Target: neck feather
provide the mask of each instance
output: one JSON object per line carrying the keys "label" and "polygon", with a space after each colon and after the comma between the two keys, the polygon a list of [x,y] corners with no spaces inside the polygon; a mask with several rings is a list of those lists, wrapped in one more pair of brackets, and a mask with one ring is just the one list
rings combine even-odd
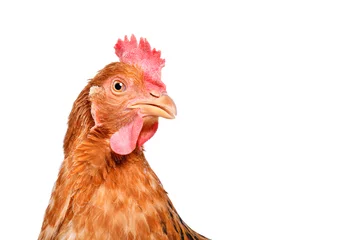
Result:
{"label": "neck feather", "polygon": [[71,152],[75,150],[78,145],[85,139],[90,130],[95,124],[93,119],[91,115],[91,103],[88,97],[89,91],[91,86],[88,84],[79,95],[75,102],[74,101],[73,107],[68,119],[68,128],[64,140],[64,154],[66,159],[69,156]]}

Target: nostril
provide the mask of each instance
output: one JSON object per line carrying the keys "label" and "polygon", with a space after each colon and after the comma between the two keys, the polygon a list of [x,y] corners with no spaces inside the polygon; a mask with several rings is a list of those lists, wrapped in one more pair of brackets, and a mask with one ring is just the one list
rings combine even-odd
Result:
{"label": "nostril", "polygon": [[150,94],[152,96],[158,98],[160,97],[160,93],[155,91],[151,91]]}

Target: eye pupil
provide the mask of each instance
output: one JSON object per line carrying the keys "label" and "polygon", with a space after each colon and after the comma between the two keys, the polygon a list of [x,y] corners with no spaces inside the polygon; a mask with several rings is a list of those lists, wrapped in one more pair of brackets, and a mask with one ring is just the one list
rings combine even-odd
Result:
{"label": "eye pupil", "polygon": [[123,85],[122,83],[118,82],[116,82],[114,86],[117,91],[118,89],[118,91],[122,89]]}

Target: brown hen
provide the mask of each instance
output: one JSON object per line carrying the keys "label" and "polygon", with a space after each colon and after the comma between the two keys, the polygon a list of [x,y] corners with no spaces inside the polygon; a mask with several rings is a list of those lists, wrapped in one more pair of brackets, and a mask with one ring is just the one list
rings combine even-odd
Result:
{"label": "brown hen", "polygon": [[164,65],[164,60],[160,58],[160,52],[152,49],[146,39],[141,38],[139,44],[133,35],[131,39],[119,40],[115,47],[120,62],[111,63],[103,69],[90,81],[77,98],[69,117],[68,128],[64,142],[64,159],[46,211],[39,239],[109,239],[142,239],[208,239],[189,228],[180,218],[159,180],[144,157],[143,144],[155,134],[158,126],[158,117],[173,118],[176,114],[175,104],[166,92],[166,88],[161,79],[161,69]]}

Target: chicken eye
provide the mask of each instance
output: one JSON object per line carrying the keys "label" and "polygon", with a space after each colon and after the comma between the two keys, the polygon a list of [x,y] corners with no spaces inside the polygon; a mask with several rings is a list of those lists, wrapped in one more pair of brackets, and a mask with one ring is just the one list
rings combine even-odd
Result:
{"label": "chicken eye", "polygon": [[114,80],[113,85],[112,87],[114,92],[117,93],[125,91],[126,87],[125,86],[122,82],[119,81],[115,81]]}

